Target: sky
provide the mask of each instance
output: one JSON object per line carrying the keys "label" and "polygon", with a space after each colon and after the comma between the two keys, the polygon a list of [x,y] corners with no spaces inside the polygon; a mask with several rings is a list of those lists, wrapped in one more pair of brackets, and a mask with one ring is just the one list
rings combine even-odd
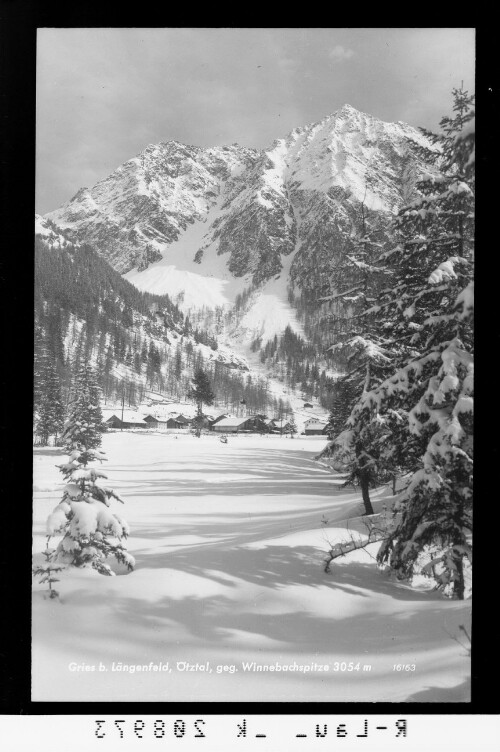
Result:
{"label": "sky", "polygon": [[464,28],[384,29],[174,28],[158,29],[46,29],[37,30],[37,138],[36,211],[42,214],[57,208],[84,186],[90,187],[150,144],[172,140],[199,146],[214,146],[234,143],[262,149],[295,128],[321,119],[346,104],[387,121],[400,121],[437,130],[440,118],[451,111],[451,89],[463,85],[474,92],[475,30]]}

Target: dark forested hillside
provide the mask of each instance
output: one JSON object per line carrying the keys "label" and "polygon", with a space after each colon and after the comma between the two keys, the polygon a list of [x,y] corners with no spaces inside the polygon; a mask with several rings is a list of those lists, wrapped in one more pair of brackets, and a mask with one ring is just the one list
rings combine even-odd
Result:
{"label": "dark forested hillside", "polygon": [[251,411],[269,411],[277,414],[288,411],[286,403],[279,404],[270,394],[266,379],[248,375],[246,365],[229,351],[221,352],[216,337],[198,322],[194,326],[167,295],[156,295],[140,291],[127,281],[90,247],[73,245],[59,230],[53,237],[36,236],[35,259],[35,375],[34,410],[37,423],[48,386],[54,393],[59,390],[61,403],[66,406],[73,377],[82,361],[91,362],[97,370],[105,401],[111,402],[124,398],[127,405],[138,405],[149,389],[177,399],[186,399],[192,373],[198,368],[206,368],[212,379],[216,390],[215,408],[236,411],[244,404]]}
{"label": "dark forested hillside", "polygon": [[[105,397],[111,399],[126,388],[130,401],[136,398],[134,382],[141,382],[140,376],[144,374],[143,385],[154,382],[155,374],[159,374],[162,357],[158,342],[170,343],[169,333],[183,334],[186,324],[183,315],[167,295],[157,296],[141,292],[125,280],[90,248],[85,246],[80,247],[64,241],[55,245],[37,236],[35,243],[35,382],[39,387],[41,366],[48,358],[55,367],[59,379],[63,401],[66,401],[72,377],[82,359],[93,361],[99,373]],[[36,387],[34,405],[37,411],[38,390]]]}
{"label": "dark forested hillside", "polygon": [[132,322],[132,310],[152,319],[155,311],[161,311],[165,319],[165,325],[171,327],[182,326],[184,316],[168,295],[159,296],[140,291],[126,280],[88,246],[84,245],[76,247],[69,242],[64,248],[50,247],[39,236],[35,240],[35,294],[49,304],[55,303],[87,321],[102,312],[107,320],[121,321],[124,326],[130,326]]}

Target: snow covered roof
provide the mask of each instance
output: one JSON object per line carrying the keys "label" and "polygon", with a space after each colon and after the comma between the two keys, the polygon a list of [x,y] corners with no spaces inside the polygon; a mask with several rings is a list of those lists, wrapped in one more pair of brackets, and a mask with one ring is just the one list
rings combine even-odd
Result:
{"label": "snow covered roof", "polygon": [[305,421],[304,425],[307,426],[311,424],[317,424],[322,426],[323,427],[327,425],[327,421],[319,418],[309,418],[309,419]]}
{"label": "snow covered roof", "polygon": [[[146,425],[146,422],[141,415],[134,411],[130,410],[123,410],[123,422],[130,423],[142,424]],[[110,409],[102,409],[103,419],[106,421],[114,416],[120,420],[122,420],[122,412],[121,408],[119,408],[114,410]]]}
{"label": "snow covered roof", "polygon": [[195,413],[196,408],[192,403],[174,402],[164,402],[163,404],[157,403],[142,407],[141,412],[144,415],[151,415],[157,419],[165,421],[180,414],[188,417]]}
{"label": "snow covered roof", "polygon": [[231,416],[221,420],[217,422],[217,427],[232,427],[242,425],[250,419],[247,417],[239,417]]}
{"label": "snow covered roof", "polygon": [[114,415],[118,415],[118,412],[121,412],[121,407],[119,408],[101,408],[101,411],[104,419],[108,419],[110,417]]}

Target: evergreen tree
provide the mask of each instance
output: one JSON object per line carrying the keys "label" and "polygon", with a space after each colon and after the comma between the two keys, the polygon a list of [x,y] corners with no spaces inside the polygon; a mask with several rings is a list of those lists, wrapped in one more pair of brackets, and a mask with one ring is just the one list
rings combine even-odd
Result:
{"label": "evergreen tree", "polygon": [[61,309],[57,306],[49,306],[46,324],[45,338],[48,351],[52,357],[59,376],[62,376],[65,364],[63,340],[63,314]]}
{"label": "evergreen tree", "polygon": [[346,422],[356,401],[356,395],[355,385],[347,378],[338,378],[332,386],[331,407],[326,429],[329,440],[331,440],[341,432],[345,426]]}
{"label": "evergreen tree", "polygon": [[66,482],[62,499],[48,519],[47,528],[49,537],[58,534],[64,535],[50,558],[50,563],[79,567],[89,566],[97,570],[100,574],[109,575],[115,574],[106,560],[111,556],[132,571],[135,561],[120,541],[128,537],[129,531],[127,523],[118,515],[108,510],[112,498],[124,503],[118,494],[102,482],[108,477],[100,471],[88,466],[88,462],[105,460],[104,453],[84,446],[77,439],[68,442],[69,462],[59,466]]}
{"label": "evergreen tree", "polygon": [[[369,515],[374,513],[369,491],[387,480],[387,470],[381,461],[382,457],[381,431],[379,426],[373,419],[373,410],[370,404],[364,403],[361,396],[361,401],[355,404],[342,430],[334,436],[319,456],[332,462],[337,469],[347,472],[346,485],[360,486],[365,513]],[[362,366],[354,369],[352,375],[358,375],[364,372],[365,379],[361,387],[362,395],[368,394],[374,383],[380,383],[380,374],[387,365],[389,360],[384,349],[376,347],[372,341],[368,347],[364,340],[352,356],[359,360]],[[359,383],[353,386],[359,392]]]}
{"label": "evergreen tree", "polygon": [[337,280],[338,292],[325,299],[333,306],[332,331],[336,341],[330,348],[330,352],[340,355],[347,371],[341,382],[344,395],[348,398],[348,403],[334,405],[329,422],[330,442],[319,457],[329,458],[339,467],[348,473],[346,483],[360,487],[366,514],[374,514],[368,490],[385,480],[385,472],[379,461],[379,429],[372,421],[372,410],[365,404],[355,412],[351,412],[342,425],[342,421],[349,407],[353,408],[353,402],[381,381],[391,361],[391,354],[385,337],[378,332],[375,304],[384,272],[378,263],[381,248],[384,244],[380,238],[386,239],[375,221],[371,224],[363,202],[360,208],[360,226],[346,253],[342,279]]}
{"label": "evergreen tree", "polygon": [[42,553],[44,557],[44,562],[38,566],[34,565],[32,571],[34,577],[39,577],[39,584],[48,584],[49,591],[49,597],[52,599],[59,596],[59,592],[53,588],[53,583],[58,582],[59,578],[56,575],[66,567],[62,566],[55,566],[53,561],[55,552],[55,549],[50,548],[50,535],[47,535],[46,547]]}
{"label": "evergreen tree", "polygon": [[111,392],[112,376],[111,376],[113,369],[114,361],[113,350],[110,344],[106,350],[105,361],[104,359],[102,374],[102,378],[101,382],[103,387],[104,395],[106,399],[110,396]]}
{"label": "evergreen tree", "polygon": [[381,436],[381,462],[389,470],[399,463],[410,478],[395,504],[395,522],[378,554],[379,562],[387,562],[400,577],[411,578],[422,558],[438,550],[440,555],[421,570],[436,577],[437,585],[459,598],[465,597],[464,558],[471,559],[472,506],[473,308],[474,135],[472,106],[473,98],[461,90],[454,90],[454,117],[442,119],[443,134],[432,138],[439,147],[434,154],[434,169],[417,184],[421,195],[401,210],[397,222],[399,243],[389,256],[393,273],[390,289],[382,291],[378,308],[384,327],[384,336],[392,339],[394,356],[392,374],[364,393],[354,411],[354,417],[369,413]]}
{"label": "evergreen tree", "polygon": [[133,366],[135,371],[139,376],[141,373],[141,358],[140,354],[137,350],[134,354],[133,359]]}
{"label": "evergreen tree", "polygon": [[43,330],[41,324],[37,322],[35,323],[34,340],[34,364],[33,399],[33,414],[34,420],[39,407],[42,395],[43,366],[44,366],[45,349],[43,339]]}
{"label": "evergreen tree", "polygon": [[58,534],[64,535],[57,546],[51,553],[47,542],[48,562],[35,572],[50,579],[52,572],[43,570],[50,570],[52,563],[78,567],[89,566],[97,570],[100,574],[113,575],[113,571],[106,560],[111,556],[131,570],[135,563],[133,557],[127,552],[122,543],[129,533],[128,525],[123,519],[108,509],[112,498],[124,503],[118,494],[102,482],[108,477],[99,470],[89,466],[89,462],[105,460],[104,453],[96,449],[101,445],[102,417],[99,405],[99,388],[94,374],[89,365],[83,365],[76,376],[74,394],[63,436],[66,442],[66,449],[69,455],[69,462],[59,466],[66,483],[61,501],[49,517],[47,525],[48,537]]}
{"label": "evergreen tree", "polygon": [[176,348],[175,356],[175,360],[174,371],[176,380],[180,380],[182,373],[183,364],[182,355],[182,349],[179,343]]}
{"label": "evergreen tree", "polygon": [[131,347],[129,346],[127,349],[127,351],[125,359],[125,364],[131,369],[134,365],[134,359]]}
{"label": "evergreen tree", "polygon": [[188,397],[196,401],[197,405],[197,416],[196,420],[197,436],[200,437],[203,418],[202,410],[203,404],[209,405],[213,404],[215,397],[209,377],[207,373],[202,368],[198,368],[195,372],[192,381],[192,386],[188,393]]}
{"label": "evergreen tree", "polygon": [[408,409],[408,431],[425,445],[423,455],[397,505],[400,517],[379,553],[379,560],[388,563],[402,578],[411,576],[419,555],[437,546],[440,555],[422,570],[436,577],[437,585],[460,599],[465,596],[464,557],[471,562],[472,506],[473,337],[473,290],[474,148],[473,97],[463,90],[454,90],[454,117],[441,120],[443,135],[434,137],[443,155],[435,160],[441,168],[440,173],[427,176],[420,186],[422,196],[401,213],[400,223],[406,239],[397,251],[398,275],[397,284],[388,296],[387,307],[394,332],[403,339],[410,329],[409,346],[413,351],[410,357],[380,389],[375,397],[386,411],[394,404]]}
{"label": "evergreen tree", "polygon": [[41,360],[39,371],[36,375],[38,389],[39,393],[36,426],[36,432],[42,444],[47,446],[50,436],[57,436],[61,432],[64,422],[64,408],[61,396],[60,380],[52,360],[46,351]]}
{"label": "evergreen tree", "polygon": [[98,384],[96,376],[91,366],[87,363],[81,365],[76,375],[69,408],[67,421],[61,439],[69,446],[77,446],[87,450],[95,449],[101,445],[102,434],[105,430],[100,405],[101,390]]}

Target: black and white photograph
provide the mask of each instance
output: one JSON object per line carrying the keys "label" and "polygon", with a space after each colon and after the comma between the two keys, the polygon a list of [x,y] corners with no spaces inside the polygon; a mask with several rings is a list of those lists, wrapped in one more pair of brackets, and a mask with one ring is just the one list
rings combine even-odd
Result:
{"label": "black and white photograph", "polygon": [[53,28],[37,29],[33,459],[32,702],[158,702],[471,703],[475,87],[475,30],[469,28]]}

